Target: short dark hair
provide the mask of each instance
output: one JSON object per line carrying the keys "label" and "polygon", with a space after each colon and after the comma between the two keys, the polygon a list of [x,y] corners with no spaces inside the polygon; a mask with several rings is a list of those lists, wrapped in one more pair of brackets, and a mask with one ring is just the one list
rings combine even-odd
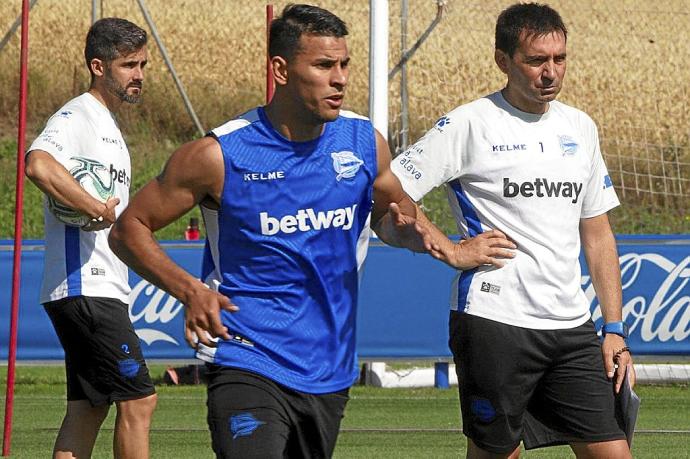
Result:
{"label": "short dark hair", "polygon": [[284,9],[280,17],[271,22],[269,37],[269,57],[280,56],[291,59],[299,49],[299,40],[302,34],[309,34],[321,36],[342,37],[348,34],[347,26],[342,20],[332,13],[324,9],[314,6],[302,4],[289,4]]}
{"label": "short dark hair", "polygon": [[541,36],[555,32],[562,32],[567,41],[567,30],[559,13],[547,5],[535,3],[515,4],[502,11],[497,19],[495,35],[495,47],[512,57],[519,44],[520,36],[524,31],[529,35]]}
{"label": "short dark hair", "polygon": [[84,54],[87,66],[91,73],[90,63],[92,59],[96,58],[108,63],[120,56],[134,52],[142,48],[147,42],[147,35],[146,31],[129,21],[121,18],[103,18],[94,23],[89,30],[87,34]]}

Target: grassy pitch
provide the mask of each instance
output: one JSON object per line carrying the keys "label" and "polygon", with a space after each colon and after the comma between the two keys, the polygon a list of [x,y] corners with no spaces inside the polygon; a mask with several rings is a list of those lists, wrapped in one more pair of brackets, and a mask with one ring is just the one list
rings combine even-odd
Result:
{"label": "grassy pitch", "polygon": [[[356,386],[352,390],[335,453],[335,458],[452,458],[465,457],[465,440],[460,431],[459,412],[456,389],[444,390],[430,388],[416,389],[386,389]],[[11,458],[49,457],[64,410],[64,370],[62,366],[18,366],[17,371]],[[151,435],[151,458],[213,458],[205,418],[205,386],[184,386],[174,387],[158,385],[159,403],[154,417]],[[632,452],[636,458],[690,458],[690,388],[686,386],[638,386],[637,391],[643,400]],[[97,441],[93,458],[112,458],[111,445],[115,410],[111,410]],[[575,457],[566,446],[522,453],[523,458],[554,458]],[[154,365],[151,369],[154,377],[161,377],[164,367]],[[2,368],[2,395],[5,393],[6,366]]]}

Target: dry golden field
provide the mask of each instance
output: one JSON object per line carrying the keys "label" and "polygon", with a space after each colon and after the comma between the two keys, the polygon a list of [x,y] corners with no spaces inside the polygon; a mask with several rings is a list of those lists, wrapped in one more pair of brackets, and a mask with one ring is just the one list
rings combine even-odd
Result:
{"label": "dry golden field", "polygon": [[[598,124],[603,147],[613,178],[624,199],[653,199],[664,193],[684,213],[690,199],[690,6],[689,0],[612,0],[562,0],[549,3],[560,11],[569,29],[569,69],[561,99],[588,112]],[[264,100],[265,1],[228,0],[146,0],[148,6],[177,71],[205,128],[210,128]],[[417,138],[445,111],[500,88],[504,79],[493,62],[493,29],[497,13],[512,2],[499,0],[448,0],[444,18],[408,65],[411,141]],[[47,116],[72,96],[85,89],[89,78],[82,59],[83,40],[91,18],[91,0],[40,0],[31,14],[29,121],[34,133]],[[153,135],[183,139],[196,135],[155,44],[151,39],[145,102],[126,117],[131,124],[144,125]],[[369,18],[368,0],[330,1],[317,2],[341,16],[350,26],[349,46],[353,59],[348,108],[367,114]],[[11,136],[16,120],[19,37],[14,37],[0,54],[0,137]],[[435,0],[409,0],[408,46],[412,44],[436,15]],[[102,0],[104,16],[121,16],[146,26],[136,0]],[[390,42],[391,46],[390,69],[400,57],[400,1],[391,0]],[[4,33],[20,11],[20,0],[1,0],[0,5],[0,32]],[[399,123],[399,76],[390,81],[391,133],[395,133]],[[288,2],[275,2],[277,11]]]}

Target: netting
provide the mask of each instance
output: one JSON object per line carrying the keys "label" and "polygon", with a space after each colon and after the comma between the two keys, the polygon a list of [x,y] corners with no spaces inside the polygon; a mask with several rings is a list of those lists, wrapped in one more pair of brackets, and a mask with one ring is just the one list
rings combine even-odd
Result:
{"label": "netting", "polygon": [[[588,113],[598,124],[603,153],[613,180],[623,201],[662,203],[687,209],[690,196],[690,83],[690,68],[686,62],[690,52],[690,3],[682,0],[663,0],[652,3],[635,1],[602,2],[595,0],[548,2],[562,14],[569,30],[568,45],[568,69],[563,90],[559,99]],[[450,109],[504,87],[505,78],[493,62],[494,28],[497,14],[513,1],[471,1],[447,0],[442,20],[407,65],[409,103],[407,136],[412,142],[433,125],[434,121]],[[436,14],[438,1],[411,1],[407,17],[408,47],[420,36]],[[400,87],[401,75],[397,74],[391,82],[391,142],[398,151],[404,147],[403,137],[405,112],[401,110]],[[403,53],[400,48],[401,16],[400,2],[391,2],[391,57],[394,65]]]}
{"label": "netting", "polygon": [[[602,148],[613,180],[624,202],[648,201],[687,209],[690,196],[690,65],[690,3],[686,0],[620,0],[615,2],[556,0],[550,2],[562,15],[569,29],[568,52],[569,67],[560,100],[586,111],[599,126]],[[207,0],[203,2],[146,0],[173,61],[205,128],[213,127],[264,100],[265,1],[235,2]],[[447,0],[443,18],[407,64],[407,142],[413,142],[446,111],[503,87],[504,77],[493,62],[493,31],[497,14],[513,0]],[[91,19],[90,3],[85,0],[41,0],[31,14],[29,121],[35,130],[61,103],[88,87],[88,75],[81,56],[84,36]],[[144,119],[154,134],[183,138],[195,132],[156,48],[151,42],[151,62],[147,74],[145,99],[132,118],[139,127]],[[339,14],[349,25],[352,68],[347,107],[361,113],[368,113],[369,0],[325,1],[317,3]],[[1,109],[8,117],[0,121],[0,138],[16,116],[17,36],[0,53]],[[437,14],[437,0],[409,0],[407,19],[407,47],[411,47]],[[394,151],[403,147],[400,72],[390,80],[390,139]],[[390,69],[401,59],[401,0],[390,0]],[[135,0],[102,0],[103,15],[118,15],[145,25]],[[0,31],[7,31],[19,11],[18,2],[0,2]],[[275,1],[276,14],[289,2]]]}

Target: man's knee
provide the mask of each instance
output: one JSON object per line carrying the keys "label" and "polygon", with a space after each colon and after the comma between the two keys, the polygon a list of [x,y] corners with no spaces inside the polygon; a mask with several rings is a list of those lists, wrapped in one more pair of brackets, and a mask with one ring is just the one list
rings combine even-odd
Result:
{"label": "man's knee", "polygon": [[65,418],[70,421],[86,425],[90,425],[98,427],[100,426],[107,416],[109,411],[109,405],[104,405],[92,406],[90,402],[86,400],[73,400],[69,402],[68,400]]}
{"label": "man's knee", "polygon": [[118,415],[132,422],[150,421],[151,418],[157,403],[157,394],[153,394],[142,398],[116,402],[118,411]]}
{"label": "man's knee", "polygon": [[578,442],[569,444],[571,448],[578,458],[587,459],[599,459],[603,458],[612,459],[631,459],[632,456],[626,440],[622,439],[618,440],[584,443],[586,442]]}
{"label": "man's knee", "polygon": [[481,448],[469,438],[467,438],[468,443],[467,450],[467,459],[515,459],[519,458],[520,454],[520,448],[519,444],[514,450],[506,453],[496,453],[490,452]]}

